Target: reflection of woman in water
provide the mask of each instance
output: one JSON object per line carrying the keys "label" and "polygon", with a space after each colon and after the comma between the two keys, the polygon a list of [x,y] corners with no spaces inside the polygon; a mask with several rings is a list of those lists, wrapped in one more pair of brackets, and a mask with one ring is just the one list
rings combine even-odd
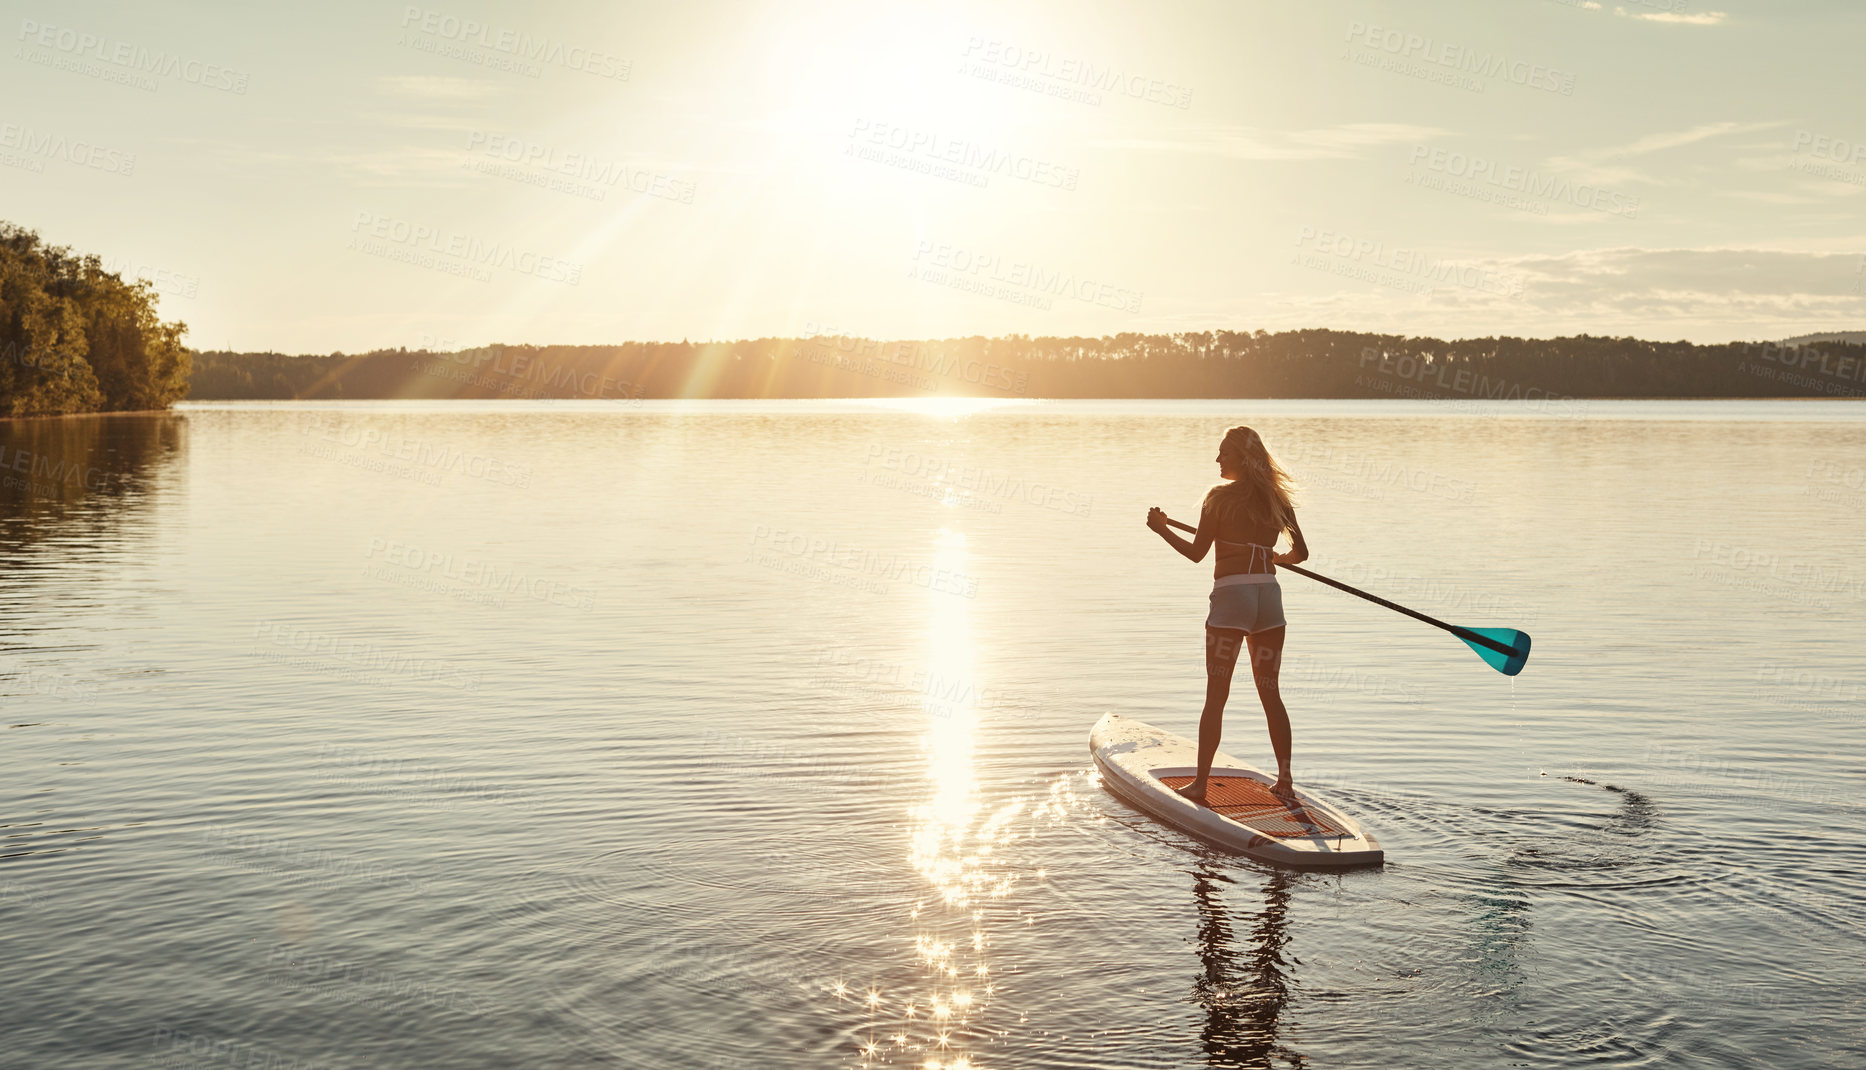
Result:
{"label": "reflection of woman in water", "polygon": [[1197,947],[1202,971],[1194,986],[1194,999],[1207,1011],[1201,1038],[1209,1066],[1227,1067],[1307,1066],[1307,1059],[1278,1040],[1292,987],[1283,950],[1288,941],[1287,917],[1292,879],[1286,870],[1273,869],[1263,882],[1263,910],[1249,926],[1248,941],[1240,944],[1219,893],[1219,881],[1229,885],[1232,880],[1202,866],[1194,874],[1194,890],[1199,920]]}
{"label": "reflection of woman in water", "polygon": [[[1240,647],[1249,645],[1253,678],[1264,708],[1279,772],[1273,791],[1291,793],[1291,728],[1277,683],[1286,625],[1274,564],[1300,564],[1309,554],[1295,516],[1289,475],[1272,459],[1256,430],[1241,425],[1227,430],[1216,458],[1223,480],[1206,494],[1195,536],[1190,543],[1167,527],[1165,514],[1157,507],[1149,509],[1147,525],[1192,562],[1200,562],[1215,543],[1218,549],[1206,633],[1207,693],[1200,720],[1197,776],[1179,793],[1204,803],[1208,776],[1221,738],[1223,712]],[[1278,555],[1273,546],[1286,531],[1291,536],[1291,550]]]}

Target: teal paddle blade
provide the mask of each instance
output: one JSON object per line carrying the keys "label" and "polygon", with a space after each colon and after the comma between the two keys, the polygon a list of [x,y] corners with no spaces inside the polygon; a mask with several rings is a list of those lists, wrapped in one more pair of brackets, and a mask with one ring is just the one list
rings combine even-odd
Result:
{"label": "teal paddle blade", "polygon": [[[1477,628],[1461,627],[1459,637],[1471,647],[1487,663],[1504,675],[1513,676],[1521,672],[1529,655],[1531,642],[1529,634],[1516,630],[1505,628]],[[1500,650],[1476,640],[1470,636],[1480,636],[1504,648]]]}

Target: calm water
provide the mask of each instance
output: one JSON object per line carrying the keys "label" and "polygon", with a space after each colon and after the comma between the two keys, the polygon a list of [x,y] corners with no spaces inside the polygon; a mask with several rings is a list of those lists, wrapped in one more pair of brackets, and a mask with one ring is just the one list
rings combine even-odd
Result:
{"label": "calm water", "polygon": [[[1559,412],[1403,403],[1113,402],[915,409],[855,403],[195,405],[172,416],[0,423],[0,722],[0,1066],[498,1067],[1859,1066],[1866,1057],[1865,845],[1866,409],[1826,403],[1596,403]],[[1111,709],[1191,733],[1202,693],[1202,627],[1210,567],[1187,564],[1141,525],[1150,504],[1192,520],[1223,428],[1248,420],[1298,475],[1314,568],[1460,623],[1520,626],[1536,638],[1525,674],[1501,678],[1450,636],[1291,575],[1285,688],[1296,730],[1296,773],[1360,816],[1388,850],[1384,870],[1294,875],[1209,851],[1131,811],[1097,787],[1085,747],[1090,724]],[[1258,765],[1272,762],[1254,696],[1235,695],[1224,746]]]}

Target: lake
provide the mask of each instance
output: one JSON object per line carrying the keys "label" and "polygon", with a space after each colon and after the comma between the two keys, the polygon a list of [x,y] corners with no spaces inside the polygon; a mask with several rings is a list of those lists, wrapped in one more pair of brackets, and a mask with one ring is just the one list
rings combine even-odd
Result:
{"label": "lake", "polygon": [[[973,399],[942,402],[191,403],[170,414],[0,423],[0,722],[0,1066],[556,1067],[1857,1066],[1866,1061],[1866,757],[1866,408],[1838,402],[1053,402]],[[1526,671],[1502,678],[1450,635],[1298,576],[1283,577],[1295,775],[1359,818],[1388,852],[1383,869],[1295,874],[1214,852],[1136,813],[1099,787],[1086,750],[1090,725],[1112,709],[1191,735],[1203,693],[1202,628],[1210,579],[1142,525],[1149,505],[1193,521],[1225,427],[1249,422],[1296,476],[1313,569],[1458,624],[1517,626],[1536,640]],[[1232,694],[1224,750],[1273,767],[1261,711],[1247,686]]]}

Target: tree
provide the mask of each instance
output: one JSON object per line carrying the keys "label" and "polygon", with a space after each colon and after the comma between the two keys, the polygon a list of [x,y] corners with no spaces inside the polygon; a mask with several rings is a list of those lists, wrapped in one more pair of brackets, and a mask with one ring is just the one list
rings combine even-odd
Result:
{"label": "tree", "polygon": [[160,321],[153,287],[146,281],[128,283],[115,273],[105,271],[98,257],[74,255],[68,248],[46,246],[35,232],[0,222],[0,416],[24,416],[166,408],[187,393],[192,357],[182,343],[186,325]]}

